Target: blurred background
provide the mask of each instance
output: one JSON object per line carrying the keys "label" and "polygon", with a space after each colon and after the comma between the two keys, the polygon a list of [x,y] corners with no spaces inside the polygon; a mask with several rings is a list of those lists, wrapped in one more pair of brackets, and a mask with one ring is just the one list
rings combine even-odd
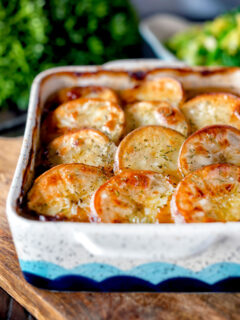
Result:
{"label": "blurred background", "polygon": [[231,9],[240,5],[240,0],[144,0],[131,0],[132,3],[136,9],[139,14],[141,18],[154,14],[158,13],[171,13],[179,15],[187,18],[193,20],[202,21],[207,19],[211,19]]}
{"label": "blurred background", "polygon": [[[72,65],[101,64],[110,60],[126,58],[148,58],[157,57],[149,45],[141,37],[139,31],[139,21],[158,13],[168,13],[183,17],[191,21],[202,22],[206,20],[210,21],[240,5],[240,0],[107,0],[0,0],[0,134],[10,136],[22,134],[25,121],[31,83],[36,74],[44,70],[55,66]],[[231,12],[223,19],[218,18],[214,25],[210,24],[192,32],[166,40],[166,46],[179,58],[191,62],[188,64],[223,65],[240,65],[240,10],[235,10],[233,15]],[[185,48],[191,44],[191,57],[185,57],[181,45]]]}

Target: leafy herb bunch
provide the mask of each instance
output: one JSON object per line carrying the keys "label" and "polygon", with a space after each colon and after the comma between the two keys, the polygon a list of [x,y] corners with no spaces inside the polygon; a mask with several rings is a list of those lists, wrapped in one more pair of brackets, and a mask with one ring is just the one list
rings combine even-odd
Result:
{"label": "leafy herb bunch", "polygon": [[30,87],[33,79],[37,73],[53,66],[68,65],[100,64],[113,59],[135,57],[139,56],[139,38],[136,15],[128,0],[27,0],[0,0],[0,108],[10,108],[23,110],[27,108]]}

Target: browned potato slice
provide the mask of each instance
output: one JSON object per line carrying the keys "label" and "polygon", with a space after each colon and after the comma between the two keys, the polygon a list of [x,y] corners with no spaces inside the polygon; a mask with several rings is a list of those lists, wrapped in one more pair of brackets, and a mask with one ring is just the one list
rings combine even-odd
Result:
{"label": "browned potato slice", "polygon": [[74,133],[66,134],[56,138],[49,144],[48,149],[48,160],[52,167],[53,166],[65,163],[81,163],[93,166],[99,167],[103,167],[109,170],[113,169],[113,164],[114,156],[116,149],[115,145],[106,135],[99,131],[94,129],[82,129]]}
{"label": "browned potato slice", "polygon": [[124,171],[113,177],[98,189],[92,199],[91,204],[91,220],[96,222],[113,223],[147,223],[172,222],[170,212],[170,200],[175,189],[176,185],[175,181],[171,178],[163,175],[162,174],[149,171],[130,171]]}
{"label": "browned potato slice", "polygon": [[168,102],[175,107],[179,106],[182,102],[184,98],[184,92],[182,86],[180,82],[172,78],[160,78],[160,79],[144,81],[139,85],[138,84],[135,88],[123,90],[121,93],[121,96],[124,101],[130,103],[136,101],[144,100],[153,101],[164,101]]}
{"label": "browned potato slice", "polygon": [[179,177],[180,176],[177,165],[177,161],[180,148],[185,138],[178,132],[171,129],[159,126],[146,126],[134,130],[125,137],[121,142],[117,150],[114,166],[115,173],[123,169],[142,170],[150,170]]}
{"label": "browned potato slice", "polygon": [[89,221],[90,203],[90,198],[97,188],[106,181],[109,177],[102,172],[99,168],[89,166],[81,164],[63,164],[54,167],[47,171],[37,178],[28,194],[28,208],[38,214],[59,219],[84,222]]}
{"label": "browned potato slice", "polygon": [[220,124],[228,124],[240,129],[240,98],[231,94],[225,93],[208,93],[199,95],[183,104],[181,107],[181,109],[189,123],[191,127],[191,133],[202,128],[209,125]]}
{"label": "browned potato slice", "polygon": [[142,101],[131,104],[127,105],[125,109],[127,132],[129,132],[139,127],[149,125],[159,125],[173,129],[181,133],[186,137],[188,133],[188,125],[186,121],[184,116],[179,109],[171,106],[168,102],[160,101]]}
{"label": "browned potato slice", "polygon": [[185,222],[189,223],[196,222],[215,222],[240,221],[240,167],[228,164],[214,164],[200,169],[189,174],[179,183],[171,202],[171,210],[173,219],[177,222]]}
{"label": "browned potato slice", "polygon": [[107,87],[97,86],[78,86],[74,87],[70,87],[59,90],[53,98],[54,103],[62,104],[66,102],[80,98],[97,98],[105,100],[108,100],[113,102],[118,103],[118,97],[116,93],[111,89]]}
{"label": "browned potato slice", "polygon": [[213,164],[220,163],[227,163],[234,164],[240,166],[240,131],[233,127],[225,125],[212,125],[204,128],[198,131],[193,134],[186,140],[182,146],[179,157],[179,168],[181,172],[185,175],[202,167]]}
{"label": "browned potato slice", "polygon": [[83,98],[75,100],[63,104],[53,111],[48,117],[43,124],[42,131],[43,140],[48,143],[56,137],[66,133],[75,131],[82,128],[92,128],[97,129],[106,134],[109,138],[115,142],[118,142],[123,132],[125,123],[125,118],[124,113],[120,106],[114,102],[101,100],[102,99],[88,99]]}

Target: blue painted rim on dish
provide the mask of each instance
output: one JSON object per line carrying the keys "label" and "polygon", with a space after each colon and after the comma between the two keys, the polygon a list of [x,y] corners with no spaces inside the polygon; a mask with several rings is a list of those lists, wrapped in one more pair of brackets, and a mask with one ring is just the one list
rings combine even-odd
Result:
{"label": "blue painted rim on dish", "polygon": [[236,292],[240,291],[240,264],[224,262],[211,265],[198,272],[195,272],[185,268],[180,267],[174,264],[160,262],[156,262],[140,265],[129,270],[124,271],[108,264],[94,263],[83,264],[71,269],[66,269],[55,264],[42,261],[28,261],[20,260],[20,265],[25,278],[29,282],[38,287],[51,290],[68,291],[104,291],[108,292],[115,291],[138,291],[167,292],[191,292],[195,291],[202,292]]}

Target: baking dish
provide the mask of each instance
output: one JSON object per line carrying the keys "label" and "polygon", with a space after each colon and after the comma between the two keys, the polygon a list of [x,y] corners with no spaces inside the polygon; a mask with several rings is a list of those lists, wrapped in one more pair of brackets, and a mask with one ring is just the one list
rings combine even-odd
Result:
{"label": "baking dish", "polygon": [[114,89],[130,88],[143,78],[152,79],[164,76],[169,76],[180,80],[186,90],[197,90],[202,88],[225,89],[240,95],[240,68],[213,69],[199,68],[192,69],[162,62],[158,60],[145,60],[135,61],[124,60],[106,64],[101,67],[97,66],[63,67],[48,70],[37,76],[32,85],[26,129],[20,156],[7,201],[7,214],[22,271],[27,281],[42,288],[57,290],[129,291],[237,291],[240,284],[240,223],[182,224],[139,225],[123,224],[91,224],[71,222],[37,221],[19,213],[19,203],[32,181],[39,137],[39,128],[42,108],[48,96],[57,90],[67,86],[95,84],[108,86]]}

